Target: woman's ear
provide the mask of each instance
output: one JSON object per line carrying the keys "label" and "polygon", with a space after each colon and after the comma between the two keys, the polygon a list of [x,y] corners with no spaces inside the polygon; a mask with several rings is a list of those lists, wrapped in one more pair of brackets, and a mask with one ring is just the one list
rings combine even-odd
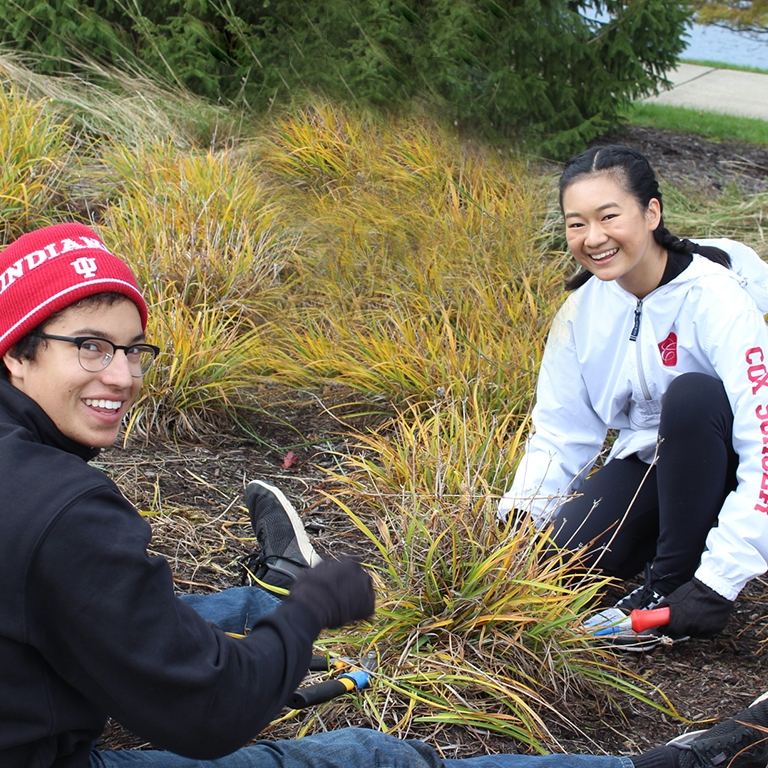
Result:
{"label": "woman's ear", "polygon": [[657,198],[652,198],[649,202],[645,214],[651,230],[655,230],[659,225],[662,219],[661,208],[661,204]]}

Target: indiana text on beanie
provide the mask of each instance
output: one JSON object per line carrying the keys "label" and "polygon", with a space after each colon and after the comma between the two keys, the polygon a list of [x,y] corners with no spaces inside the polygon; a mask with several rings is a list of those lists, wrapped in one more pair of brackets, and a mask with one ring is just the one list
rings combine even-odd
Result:
{"label": "indiana text on beanie", "polygon": [[0,357],[4,355],[26,334],[66,307],[84,298],[98,293],[113,292],[122,294],[136,305],[140,315],[142,328],[146,330],[147,308],[135,278],[127,264],[111,253],[96,232],[81,223],[70,222],[53,225],[29,232],[0,251]]}
{"label": "indiana text on beanie", "polygon": [[[74,251],[86,249],[99,249],[105,252],[109,253],[105,245],[98,239],[84,236],[74,238],[65,238],[47,245],[41,249],[25,255],[0,274],[0,295],[19,278],[23,277],[26,273],[42,264],[46,261]],[[95,258],[81,257],[70,263],[76,273],[85,278],[94,277],[98,272]]]}

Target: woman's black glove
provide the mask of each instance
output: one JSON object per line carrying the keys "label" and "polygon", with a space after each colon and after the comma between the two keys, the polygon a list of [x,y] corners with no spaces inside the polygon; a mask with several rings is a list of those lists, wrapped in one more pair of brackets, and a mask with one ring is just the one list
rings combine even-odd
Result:
{"label": "woman's black glove", "polygon": [[721,631],[725,626],[734,607],[734,602],[725,598],[694,577],[692,580],[682,585],[661,601],[658,607],[670,606],[670,621],[665,630],[672,637],[694,636],[699,637],[709,637]]}
{"label": "woman's black glove", "polygon": [[370,617],[375,611],[375,600],[372,582],[367,572],[356,562],[348,558],[340,560],[325,560],[303,573],[293,586],[285,600],[303,604],[315,614],[324,628],[337,628],[349,623]]}

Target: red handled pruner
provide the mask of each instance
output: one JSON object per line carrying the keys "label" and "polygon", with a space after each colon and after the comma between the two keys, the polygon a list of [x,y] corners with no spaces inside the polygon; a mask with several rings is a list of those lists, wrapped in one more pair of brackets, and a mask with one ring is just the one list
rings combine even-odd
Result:
{"label": "red handled pruner", "polygon": [[654,609],[644,610],[635,609],[628,615],[617,608],[604,610],[584,623],[585,630],[594,636],[605,636],[619,633],[630,629],[638,634],[654,628],[668,625],[670,617],[670,607],[663,607]]}

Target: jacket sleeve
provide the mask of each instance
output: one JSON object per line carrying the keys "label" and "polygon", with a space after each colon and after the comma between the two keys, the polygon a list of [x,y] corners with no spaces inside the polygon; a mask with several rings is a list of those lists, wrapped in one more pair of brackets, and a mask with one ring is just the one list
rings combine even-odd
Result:
{"label": "jacket sleeve", "polygon": [[536,402],[532,414],[533,431],[527,441],[525,451],[516,471],[512,485],[499,501],[498,514],[504,520],[512,509],[527,510],[540,526],[546,523],[554,516],[563,496],[576,491],[596,460],[605,439],[607,428],[592,407],[582,376],[568,317],[570,308],[567,303],[556,316],[549,334],[538,378]]}
{"label": "jacket sleeve", "polygon": [[307,672],[314,640],[322,627],[308,609],[298,603],[286,603],[256,625],[245,639],[235,639],[216,629],[175,596],[170,568],[165,559],[147,554],[151,528],[116,490],[106,485],[79,498],[59,514],[41,542],[30,570],[26,619],[29,643],[35,646],[55,672],[92,703],[155,746],[197,759],[211,759],[230,753],[245,744],[270,722]]}
{"label": "jacket sleeve", "polygon": [[711,329],[707,333],[705,349],[726,390],[734,416],[733,429],[733,446],[739,458],[736,489],[727,496],[719,513],[717,526],[710,531],[700,565],[695,575],[702,582],[729,600],[734,600],[746,582],[768,570],[768,329],[760,312],[730,280],[726,290],[719,289],[715,305],[710,301],[710,316],[714,317]]}

